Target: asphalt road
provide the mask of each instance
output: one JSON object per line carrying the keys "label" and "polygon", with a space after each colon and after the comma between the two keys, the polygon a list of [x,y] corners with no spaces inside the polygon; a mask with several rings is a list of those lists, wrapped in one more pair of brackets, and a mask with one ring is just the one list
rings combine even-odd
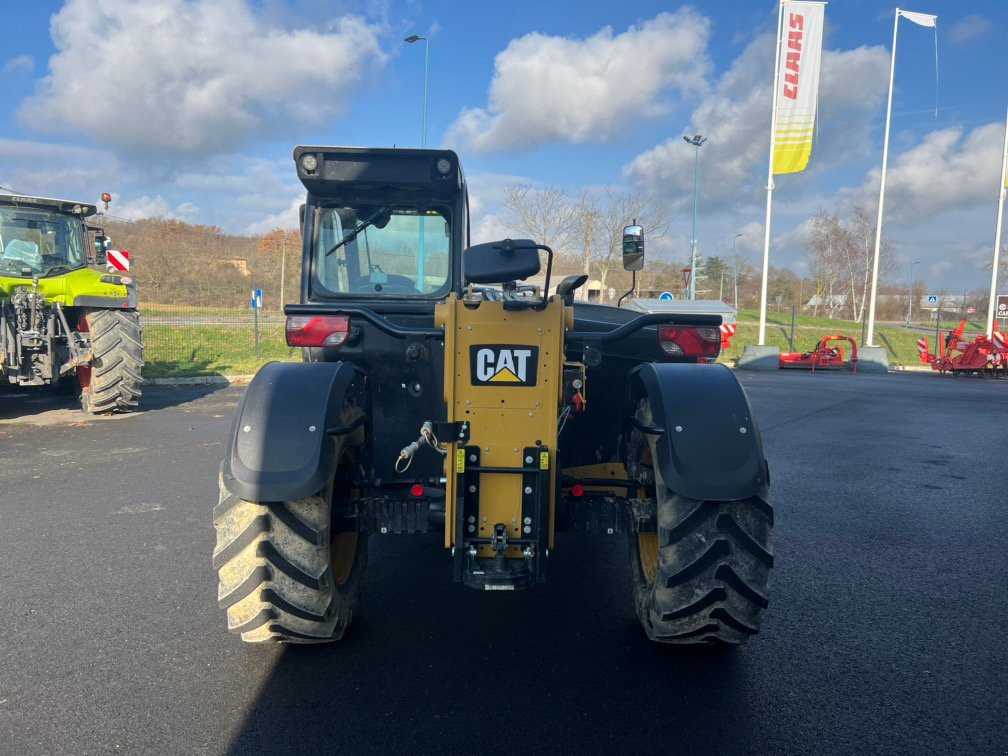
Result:
{"label": "asphalt road", "polygon": [[256,647],[227,634],[215,601],[212,516],[218,464],[239,388],[150,388],[136,416],[89,419],[56,398],[7,390],[0,401],[0,753],[624,752],[633,753],[1005,753],[1008,748],[1008,687],[1004,640],[1008,623],[1008,557],[1006,553],[1008,383],[926,375],[855,376],[794,373],[741,374],[761,424],[773,479],[776,563],[763,633],[735,651],[687,650],[650,645],[640,631],[630,602],[627,545],[621,538],[565,537],[551,556],[549,586],[517,594],[482,594],[450,583],[450,562],[436,537],[375,537],[360,614],[344,642],[326,647]]}

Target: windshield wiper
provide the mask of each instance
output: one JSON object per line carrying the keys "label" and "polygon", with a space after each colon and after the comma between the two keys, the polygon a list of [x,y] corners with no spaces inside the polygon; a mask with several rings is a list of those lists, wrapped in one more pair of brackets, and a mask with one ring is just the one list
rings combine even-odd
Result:
{"label": "windshield wiper", "polygon": [[357,226],[326,252],[324,256],[327,257],[340,248],[357,237],[362,231],[371,225],[385,214],[389,212],[389,208],[382,207],[368,218]]}

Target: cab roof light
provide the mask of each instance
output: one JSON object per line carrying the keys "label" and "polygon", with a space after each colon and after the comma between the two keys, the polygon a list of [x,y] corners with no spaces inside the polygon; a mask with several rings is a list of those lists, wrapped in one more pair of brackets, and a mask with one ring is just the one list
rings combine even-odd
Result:
{"label": "cab roof light", "polygon": [[287,316],[285,329],[287,345],[293,347],[339,347],[347,341],[350,328],[348,316],[299,316]]}

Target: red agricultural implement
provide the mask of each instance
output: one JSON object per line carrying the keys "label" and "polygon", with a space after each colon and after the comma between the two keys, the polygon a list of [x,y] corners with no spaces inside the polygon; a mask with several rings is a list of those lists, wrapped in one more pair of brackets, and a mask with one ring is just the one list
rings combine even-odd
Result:
{"label": "red agricultural implement", "polygon": [[[779,359],[779,369],[809,369],[813,371],[820,369],[843,369],[850,368],[855,374],[857,370],[858,355],[856,342],[852,338],[838,334],[824,336],[812,351],[801,353],[781,353]],[[850,344],[851,350],[849,362],[844,360],[844,349],[840,346],[830,346],[830,342],[845,341]]]}
{"label": "red agricultural implement", "polygon": [[731,338],[735,335],[737,326],[734,324],[724,324],[720,326],[721,340],[721,346],[722,352],[726,352],[731,347]]}
{"label": "red agricultural implement", "polygon": [[970,341],[964,340],[965,321],[961,321],[958,327],[939,341],[938,347],[939,355],[930,354],[926,337],[919,338],[917,342],[921,363],[927,365],[941,374],[950,373],[954,376],[963,375],[987,377],[1008,377],[1008,340],[1002,332],[994,331],[990,338],[982,334]]}

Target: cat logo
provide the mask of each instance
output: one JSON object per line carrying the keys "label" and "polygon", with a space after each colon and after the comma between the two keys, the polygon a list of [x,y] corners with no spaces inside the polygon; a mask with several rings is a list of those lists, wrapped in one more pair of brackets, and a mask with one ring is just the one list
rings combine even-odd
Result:
{"label": "cat logo", "polygon": [[472,386],[507,386],[528,387],[535,386],[537,381],[538,346],[486,344],[470,346],[470,367]]}

